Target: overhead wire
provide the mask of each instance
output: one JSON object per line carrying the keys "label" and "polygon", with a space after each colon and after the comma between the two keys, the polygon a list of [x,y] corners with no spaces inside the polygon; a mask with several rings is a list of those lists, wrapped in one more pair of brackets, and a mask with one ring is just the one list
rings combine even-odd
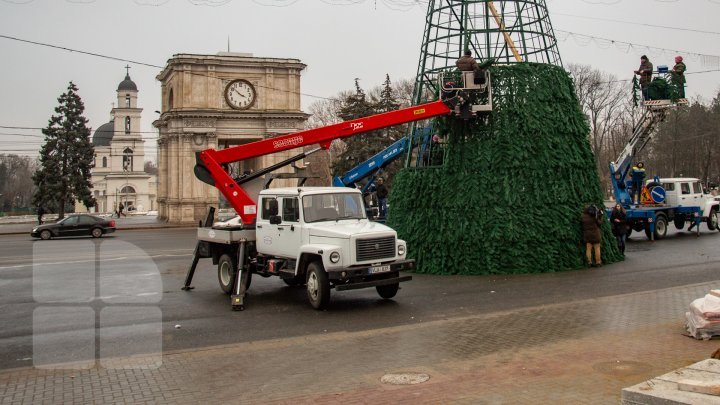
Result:
{"label": "overhead wire", "polygon": [[624,24],[630,24],[636,26],[642,26],[654,28],[666,29],[678,31],[682,31],[706,34],[720,35],[720,32],[703,30],[688,28],[679,27],[675,27],[637,22],[626,21],[614,19],[598,17],[586,16],[554,12],[553,15],[564,16],[576,18],[586,19],[599,21],[612,22]]}
{"label": "overhead wire", "polygon": [[[0,34],[0,38],[46,47],[62,50],[70,52],[83,54],[91,56],[129,63],[142,66],[162,69],[166,67],[145,62],[137,61],[125,58],[112,56],[60,46],[36,41],[28,40],[7,35]],[[262,85],[256,87],[277,91],[301,95],[314,98],[332,100],[335,98],[319,96],[311,94],[276,88]],[[196,76],[218,78],[208,74],[189,71],[191,72],[183,72]]]}

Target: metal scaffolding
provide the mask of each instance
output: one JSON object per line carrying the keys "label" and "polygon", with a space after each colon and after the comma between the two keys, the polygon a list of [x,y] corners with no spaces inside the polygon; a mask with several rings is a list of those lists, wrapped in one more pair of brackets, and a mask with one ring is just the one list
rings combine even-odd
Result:
{"label": "metal scaffolding", "polygon": [[425,27],[419,60],[413,98],[415,104],[426,102],[437,97],[437,86],[436,79],[439,72],[455,68],[455,63],[465,50],[471,50],[478,62],[494,58],[496,64],[509,64],[523,62],[533,62],[563,66],[548,13],[545,0],[521,0],[503,1],[481,0],[429,0]]}

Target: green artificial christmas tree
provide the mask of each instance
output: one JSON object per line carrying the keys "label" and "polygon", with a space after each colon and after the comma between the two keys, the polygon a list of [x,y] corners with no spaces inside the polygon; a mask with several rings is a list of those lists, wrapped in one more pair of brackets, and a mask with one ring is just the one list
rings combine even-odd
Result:
{"label": "green artificial christmas tree", "polygon": [[[465,121],[449,116],[432,123],[432,132],[442,135],[445,151],[442,166],[427,166],[420,163],[421,145],[416,140],[408,155],[407,167],[395,177],[390,197],[391,207],[388,222],[409,245],[409,256],[417,260],[417,271],[438,274],[503,274],[549,272],[580,268],[584,265],[585,252],[580,223],[581,212],[589,204],[602,207],[603,200],[593,155],[587,137],[589,130],[569,77],[562,67],[544,1],[430,1],[415,90],[415,104],[438,97],[437,75],[454,69],[456,59],[469,48],[480,61],[495,59],[491,74],[493,109],[487,116]],[[602,261],[607,264],[622,259],[610,230],[609,222],[603,223]]]}

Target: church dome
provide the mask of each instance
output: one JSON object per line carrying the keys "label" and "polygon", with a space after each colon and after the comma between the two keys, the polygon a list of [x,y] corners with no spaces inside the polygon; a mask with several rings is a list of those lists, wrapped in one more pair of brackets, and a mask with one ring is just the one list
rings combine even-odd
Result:
{"label": "church dome", "polygon": [[136,84],[131,80],[129,74],[126,74],[126,76],[124,80],[119,84],[117,91],[138,91]]}
{"label": "church dome", "polygon": [[95,132],[93,136],[92,142],[95,147],[102,146],[110,146],[114,133],[114,120],[104,124],[98,128]]}

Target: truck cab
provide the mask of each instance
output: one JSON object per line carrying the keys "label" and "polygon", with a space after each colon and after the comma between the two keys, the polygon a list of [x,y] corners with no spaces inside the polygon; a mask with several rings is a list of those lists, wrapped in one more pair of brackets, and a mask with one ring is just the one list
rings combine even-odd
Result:
{"label": "truck cab", "polygon": [[709,193],[704,190],[701,181],[696,178],[662,178],[660,182],[665,191],[666,204],[674,206],[696,206],[701,208],[701,212],[702,220],[706,222],[710,230],[714,230],[718,228],[718,208],[720,203],[713,198]]}
{"label": "truck cab", "polygon": [[[374,266],[405,259],[406,249],[405,241],[397,239],[396,231],[386,226],[369,220],[366,214],[361,191],[355,189],[330,187],[300,187],[296,188],[280,188],[263,190],[259,197],[259,215],[256,222],[257,252],[262,255],[288,259],[293,265],[294,275],[303,275],[305,264],[310,261],[320,261],[324,269],[330,273],[346,271],[359,267]],[[332,273],[330,279],[342,279]],[[382,272],[373,268],[373,272]]]}

